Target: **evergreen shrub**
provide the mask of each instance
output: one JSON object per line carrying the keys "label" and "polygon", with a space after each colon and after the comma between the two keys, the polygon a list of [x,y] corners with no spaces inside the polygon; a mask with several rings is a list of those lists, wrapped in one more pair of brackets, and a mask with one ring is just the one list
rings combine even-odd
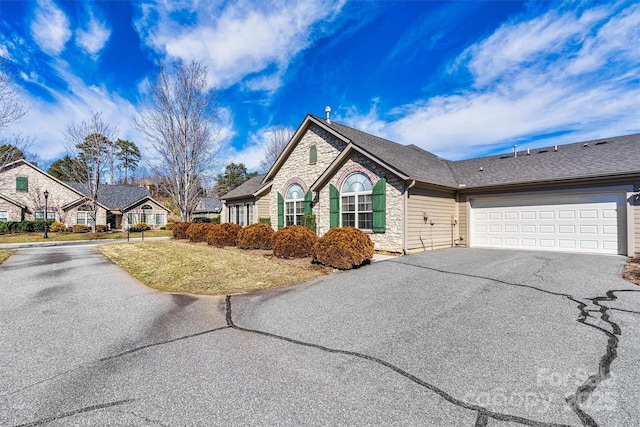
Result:
{"label": "evergreen shrub", "polygon": [[313,246],[318,240],[317,235],[306,227],[297,225],[292,225],[283,228],[275,232],[273,238],[273,252],[277,257],[284,258],[302,258],[311,256]]}
{"label": "evergreen shrub", "polygon": [[340,228],[332,228],[317,241],[313,248],[313,261],[322,264],[335,268],[344,270],[357,267],[369,262],[373,258],[374,252],[374,245],[369,236],[359,229],[352,227],[344,227]]}
{"label": "evergreen shrub", "polygon": [[263,223],[255,223],[247,226],[241,229],[237,237],[237,246],[242,249],[259,249],[268,250],[272,249],[272,243],[274,232],[271,226]]}
{"label": "evergreen shrub", "polygon": [[231,246],[236,246],[238,234],[242,228],[240,225],[232,223],[224,223],[220,224],[212,224],[207,235],[207,244],[218,247]]}

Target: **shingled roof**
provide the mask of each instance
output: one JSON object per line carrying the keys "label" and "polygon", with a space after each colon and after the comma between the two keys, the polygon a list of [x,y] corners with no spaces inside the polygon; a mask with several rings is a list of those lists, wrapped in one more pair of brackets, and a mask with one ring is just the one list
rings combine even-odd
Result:
{"label": "shingled roof", "polygon": [[241,198],[245,198],[253,197],[253,194],[263,187],[262,181],[267,174],[261,174],[256,176],[249,179],[239,186],[232,190],[226,194],[220,197],[220,199],[224,200]]}
{"label": "shingled roof", "polygon": [[203,197],[199,199],[199,200],[193,212],[195,214],[199,213],[210,212],[219,213],[222,208],[222,204],[220,199],[211,197]]}
{"label": "shingled roof", "polygon": [[640,134],[628,135],[534,149],[517,152],[517,156],[512,153],[451,162],[451,166],[456,180],[459,185],[467,188],[551,181],[571,180],[633,174],[640,174]]}
{"label": "shingled roof", "polygon": [[449,166],[450,162],[414,145],[404,145],[366,133],[350,127],[334,122],[328,123],[318,116],[312,116],[316,119],[321,121],[343,136],[349,139],[353,144],[372,155],[384,164],[400,172],[410,179],[451,187],[457,187],[457,183]]}
{"label": "shingled roof", "polygon": [[634,134],[542,148],[532,149],[518,152],[516,157],[513,153],[456,161],[449,161],[413,145],[402,145],[352,128],[335,122],[328,123],[318,116],[312,116],[348,139],[355,145],[373,156],[380,162],[402,173],[410,179],[455,188],[472,188],[549,181],[571,180],[629,174],[640,174],[640,134]]}
{"label": "shingled roof", "polygon": [[[151,197],[147,187],[119,185],[105,185],[100,185],[98,201],[110,210],[121,210],[147,197]],[[84,194],[84,187],[82,184],[70,182],[65,183]]]}

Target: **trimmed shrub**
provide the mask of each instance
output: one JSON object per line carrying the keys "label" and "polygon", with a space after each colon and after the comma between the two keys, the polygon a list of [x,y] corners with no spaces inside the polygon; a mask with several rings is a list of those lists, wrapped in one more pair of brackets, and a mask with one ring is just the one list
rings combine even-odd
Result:
{"label": "trimmed shrub", "polygon": [[235,246],[236,244],[238,234],[242,228],[241,226],[233,223],[224,223],[220,224],[211,224],[207,236],[207,244],[218,247],[231,246]]}
{"label": "trimmed shrub", "polygon": [[139,222],[141,223],[136,223],[133,228],[134,228],[141,231],[142,230],[149,230],[149,228],[147,224],[143,222]]}
{"label": "trimmed shrub", "polygon": [[92,230],[91,226],[81,224],[77,224],[73,226],[72,231],[74,233],[84,233],[91,232]]}
{"label": "trimmed shrub", "polygon": [[34,233],[35,232],[44,232],[45,230],[45,224],[46,224],[44,220],[40,220],[36,221],[33,221],[32,225]]}
{"label": "trimmed shrub", "polygon": [[267,224],[267,225],[271,225],[271,219],[268,217],[262,217],[258,218],[258,223]]}
{"label": "trimmed shrub", "polygon": [[177,223],[173,222],[170,221],[166,223],[165,228],[167,230],[173,230],[173,228],[176,224]]}
{"label": "trimmed shrub", "polygon": [[207,223],[193,223],[186,229],[186,234],[190,241],[195,242],[203,242],[207,241],[207,234],[211,228],[211,224]]}
{"label": "trimmed shrub", "polygon": [[34,230],[34,225],[32,221],[23,221],[18,223],[17,227],[17,231],[23,233],[33,232]]}
{"label": "trimmed shrub", "polygon": [[187,239],[188,237],[186,233],[186,232],[188,228],[191,224],[190,222],[181,222],[173,225],[173,235],[174,239]]}
{"label": "trimmed shrub", "polygon": [[108,231],[108,226],[103,224],[99,224],[97,225],[96,226],[96,233],[103,233]]}
{"label": "trimmed shrub", "polygon": [[214,217],[210,219],[210,222],[213,224],[218,224],[222,223],[220,221],[220,217],[218,216],[219,217]]}
{"label": "trimmed shrub", "polygon": [[57,221],[54,221],[49,227],[49,231],[52,232],[62,232],[66,231],[65,226],[66,225],[62,223]]}
{"label": "trimmed shrub", "polygon": [[5,234],[9,232],[9,227],[7,222],[0,222],[0,234]]}
{"label": "trimmed shrub", "polygon": [[306,227],[296,225],[292,225],[283,228],[275,232],[273,238],[273,252],[277,257],[284,258],[303,258],[312,255],[312,250],[314,245],[318,239],[317,235]]}
{"label": "trimmed shrub", "polygon": [[309,213],[307,214],[303,214],[302,218],[301,219],[301,225],[304,226],[309,229],[313,232],[316,233],[316,216],[313,214]]}
{"label": "trimmed shrub", "polygon": [[374,245],[370,238],[362,231],[353,227],[343,227],[341,228],[332,228],[317,241],[313,248],[313,261],[319,263],[339,269],[345,270],[357,267],[371,260],[374,254]]}
{"label": "trimmed shrub", "polygon": [[267,250],[272,249],[274,231],[270,225],[260,223],[256,223],[247,226],[241,229],[237,237],[237,246],[242,249],[260,249]]}

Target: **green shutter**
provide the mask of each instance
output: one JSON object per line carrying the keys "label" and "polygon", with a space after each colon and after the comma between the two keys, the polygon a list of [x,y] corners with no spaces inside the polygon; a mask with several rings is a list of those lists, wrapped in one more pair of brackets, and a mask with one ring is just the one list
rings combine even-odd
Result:
{"label": "green shutter", "polygon": [[384,233],[386,230],[386,178],[381,178],[374,186],[372,192],[373,218],[373,231],[376,233]]}
{"label": "green shutter", "polygon": [[283,228],[284,226],[284,199],[282,195],[283,194],[277,193],[278,203],[278,229]]}
{"label": "green shutter", "polygon": [[304,198],[304,213],[306,214],[310,214],[312,213],[312,209],[311,205],[312,201],[312,194],[311,190],[308,190],[305,195]]}
{"label": "green shutter", "polygon": [[28,191],[28,178],[24,177],[17,177],[16,180],[16,191]]}
{"label": "green shutter", "polygon": [[330,228],[339,227],[340,223],[340,195],[338,189],[330,183]]}
{"label": "green shutter", "polygon": [[310,147],[309,162],[312,163],[316,163],[317,161],[317,147],[314,145]]}

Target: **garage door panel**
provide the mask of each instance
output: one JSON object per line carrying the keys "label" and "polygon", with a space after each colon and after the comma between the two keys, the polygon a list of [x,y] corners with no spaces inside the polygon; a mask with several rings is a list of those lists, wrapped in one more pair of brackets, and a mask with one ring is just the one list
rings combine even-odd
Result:
{"label": "garage door panel", "polygon": [[616,254],[624,253],[625,229],[625,197],[620,193],[591,194],[525,197],[497,199],[479,198],[470,200],[472,224],[471,246],[500,247]]}

